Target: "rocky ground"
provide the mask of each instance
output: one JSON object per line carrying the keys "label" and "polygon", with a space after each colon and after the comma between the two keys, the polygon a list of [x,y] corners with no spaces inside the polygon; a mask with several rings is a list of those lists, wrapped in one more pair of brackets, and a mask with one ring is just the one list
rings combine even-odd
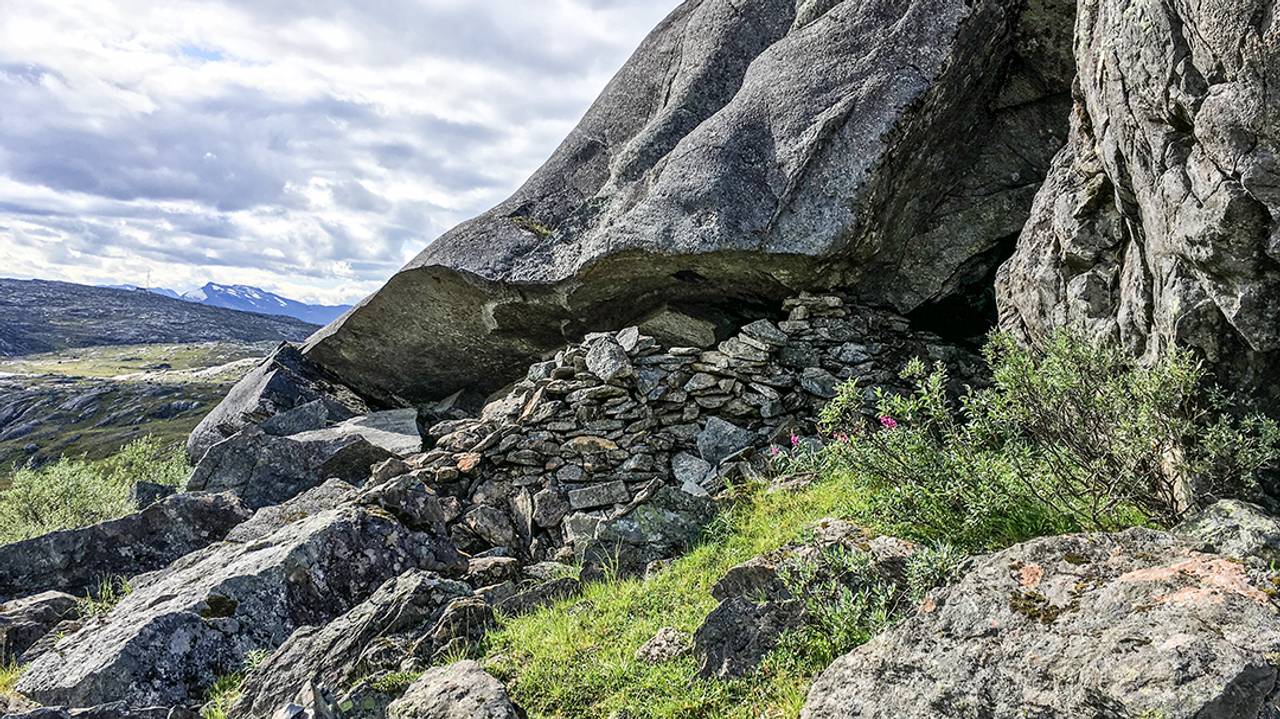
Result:
{"label": "rocky ground", "polygon": [[172,442],[182,442],[196,424],[224,397],[229,387],[275,346],[271,343],[209,343],[185,345],[146,345],[85,348],[0,360],[0,466],[42,464],[62,456],[96,459],[108,456],[132,439],[150,434]]}

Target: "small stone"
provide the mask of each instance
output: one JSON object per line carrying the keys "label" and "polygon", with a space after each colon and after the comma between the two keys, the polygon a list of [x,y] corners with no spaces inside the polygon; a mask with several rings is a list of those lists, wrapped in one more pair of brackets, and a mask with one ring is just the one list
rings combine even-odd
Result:
{"label": "small stone", "polygon": [[762,364],[768,361],[770,353],[750,345],[735,337],[720,343],[719,350],[726,356],[734,359],[751,363],[758,363]]}
{"label": "small stone", "polygon": [[839,383],[838,379],[825,370],[817,367],[808,367],[801,373],[800,380],[801,387],[811,394],[823,399],[830,399],[836,396]]}
{"label": "small stone", "polygon": [[711,374],[705,373],[696,373],[683,387],[684,391],[695,394],[712,390],[717,386],[717,378]]}
{"label": "small stone", "polygon": [[702,483],[712,471],[712,465],[700,458],[686,452],[679,452],[672,458],[671,467],[673,475],[679,485],[700,487]]}
{"label": "small stone", "polygon": [[515,529],[506,513],[496,508],[485,505],[481,505],[471,509],[463,518],[463,523],[477,536],[492,546],[509,546],[515,541]]}
{"label": "small stone", "polygon": [[691,636],[687,633],[671,627],[664,627],[657,632],[655,636],[638,649],[635,655],[636,660],[650,664],[657,664],[667,662],[681,657],[688,654],[691,648]]}
{"label": "small stone", "polygon": [[533,522],[540,527],[548,529],[559,525],[571,508],[560,491],[553,488],[546,488],[533,495]]}
{"label": "small stone", "polygon": [[748,324],[741,329],[741,334],[758,342],[772,348],[782,347],[788,343],[789,337],[770,321],[762,319]]}
{"label": "small stone", "polygon": [[573,438],[564,444],[564,450],[572,454],[583,454],[604,453],[617,450],[618,446],[614,441],[598,436],[587,435]]}
{"label": "small stone", "polygon": [[480,453],[471,452],[462,454],[457,458],[456,465],[457,470],[464,474],[469,474],[475,470],[481,463],[482,457]]}
{"label": "small stone", "polygon": [[697,445],[702,459],[714,466],[750,446],[754,435],[747,430],[717,417],[710,417],[705,426],[697,436]]}
{"label": "small stone", "polygon": [[611,382],[617,379],[631,376],[634,370],[627,352],[618,342],[611,338],[596,341],[587,353],[586,361],[588,371],[605,382]]}
{"label": "small stone", "polygon": [[636,352],[641,338],[641,334],[638,327],[632,326],[620,330],[615,336],[615,340],[622,349],[629,354]]}
{"label": "small stone", "polygon": [[604,483],[587,486],[580,489],[572,490],[568,493],[569,504],[574,509],[589,509],[616,504],[625,504],[631,500],[631,495],[623,481],[613,481]]}

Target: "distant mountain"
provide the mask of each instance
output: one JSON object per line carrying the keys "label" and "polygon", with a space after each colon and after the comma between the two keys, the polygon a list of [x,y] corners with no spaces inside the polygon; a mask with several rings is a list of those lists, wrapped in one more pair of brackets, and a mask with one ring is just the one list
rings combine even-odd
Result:
{"label": "distant mountain", "polygon": [[243,342],[302,340],[318,329],[317,325],[289,317],[245,312],[170,298],[151,291],[114,289],[50,281],[0,279],[0,356],[15,356],[86,346],[220,341]]}
{"label": "distant mountain", "polygon": [[209,283],[200,289],[182,295],[182,299],[210,306],[273,315],[289,316],[323,326],[351,309],[349,305],[331,306],[309,304],[286,298],[259,288],[243,285],[224,285]]}
{"label": "distant mountain", "polygon": [[156,294],[174,299],[180,299],[181,295],[177,292],[173,290],[165,288],[153,287],[147,288],[129,284],[121,284],[119,285],[106,285],[102,287],[109,289],[115,289],[132,291],[143,290]]}

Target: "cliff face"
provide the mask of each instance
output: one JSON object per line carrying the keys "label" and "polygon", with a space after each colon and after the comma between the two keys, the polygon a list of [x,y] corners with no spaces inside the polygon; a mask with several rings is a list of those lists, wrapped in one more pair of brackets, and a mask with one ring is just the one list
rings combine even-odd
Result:
{"label": "cliff face", "polygon": [[665,304],[687,305],[708,316],[742,316],[801,290],[841,286],[904,313],[953,296],[986,279],[1026,219],[1026,209],[1065,136],[1072,8],[1069,3],[1044,0],[1029,5],[1011,0],[733,1],[689,0],[651,34],[549,161],[512,198],[436,240],[377,293],[308,342],[306,357],[371,400],[395,403],[438,399],[462,387],[491,389],[513,380],[520,366],[586,331],[618,328]]}
{"label": "cliff face", "polygon": [[1096,337],[1121,341],[1136,353],[1154,357],[1179,344],[1199,350],[1226,384],[1275,399],[1275,361],[1280,344],[1280,330],[1275,321],[1280,305],[1280,54],[1280,18],[1271,2],[1244,0],[1202,5],[1165,0],[1137,3],[1104,0],[1081,4],[1076,41],[1078,72],[1070,142],[1057,157],[1011,259],[1001,270],[998,286],[1002,325],[1033,340],[1057,325],[1085,326]]}

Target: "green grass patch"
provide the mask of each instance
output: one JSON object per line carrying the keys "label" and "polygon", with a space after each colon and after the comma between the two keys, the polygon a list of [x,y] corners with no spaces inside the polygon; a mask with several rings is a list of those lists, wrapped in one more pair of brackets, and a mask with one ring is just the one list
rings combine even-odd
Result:
{"label": "green grass patch", "polygon": [[57,530],[87,526],[132,512],[135,508],[128,495],[136,482],[147,481],[176,487],[183,483],[189,471],[181,446],[152,437],[144,437],[128,444],[119,452],[105,460],[64,459],[38,469],[19,468],[13,473],[9,486],[0,491],[0,544],[15,542]]}
{"label": "green grass patch", "polygon": [[12,697],[16,696],[16,685],[20,677],[24,667],[15,662],[0,663],[0,697]]}

